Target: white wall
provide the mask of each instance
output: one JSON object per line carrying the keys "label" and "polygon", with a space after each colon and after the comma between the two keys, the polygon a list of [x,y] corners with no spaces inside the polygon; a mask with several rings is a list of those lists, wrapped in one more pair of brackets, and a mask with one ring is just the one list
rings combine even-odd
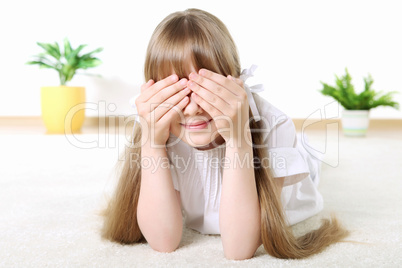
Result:
{"label": "white wall", "polygon": [[[400,1],[354,1],[348,0],[326,1],[226,1],[207,0],[193,2],[189,1],[95,1],[71,0],[67,1],[23,0],[19,1],[1,1],[0,6],[0,116],[40,116],[40,86],[58,85],[57,72],[23,64],[40,51],[35,42],[47,42],[62,41],[67,35],[74,47],[85,42],[90,50],[102,46],[105,50],[98,56],[103,60],[103,64],[89,72],[101,74],[102,78],[76,76],[70,85],[78,85],[87,87],[87,101],[97,103],[104,100],[108,104],[114,103],[118,109],[107,114],[128,115],[132,112],[127,100],[138,92],[143,80],[143,64],[147,43],[154,28],[164,17],[172,12],[192,7],[204,9],[218,16],[229,28],[238,46],[244,69],[253,63],[260,65],[252,82],[265,84],[266,90],[262,95],[290,116],[296,118],[305,118],[333,100],[323,96],[316,90],[321,88],[319,81],[333,83],[335,74],[342,74],[347,66],[357,89],[363,89],[362,77],[370,73],[374,78],[374,89],[400,91],[396,99],[402,104],[402,21]],[[372,118],[402,118],[402,113],[391,108],[379,108],[372,111]],[[98,111],[88,110],[87,115],[98,116]]]}

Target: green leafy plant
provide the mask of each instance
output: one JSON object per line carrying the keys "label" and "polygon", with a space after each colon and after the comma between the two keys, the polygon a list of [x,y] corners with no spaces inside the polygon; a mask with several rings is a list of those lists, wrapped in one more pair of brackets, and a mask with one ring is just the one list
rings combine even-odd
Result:
{"label": "green leafy plant", "polygon": [[336,86],[331,86],[325,83],[321,82],[323,89],[319,91],[324,95],[333,97],[336,100],[347,110],[369,110],[375,108],[379,106],[389,106],[399,110],[399,103],[393,101],[393,94],[398,92],[389,92],[387,93],[377,92],[373,89],[371,87],[374,82],[370,74],[367,78],[364,78],[365,87],[363,91],[359,94],[356,93],[354,87],[351,82],[352,79],[347,69],[345,69],[346,73],[345,75],[339,78],[339,77],[335,75],[336,79]]}
{"label": "green leafy plant", "polygon": [[64,40],[64,49],[65,50],[61,51],[60,46],[57,42],[53,43],[43,43],[37,42],[37,45],[44,49],[44,52],[36,55],[32,61],[27,62],[27,64],[34,65],[38,65],[42,68],[48,68],[53,69],[57,71],[59,75],[61,85],[66,85],[67,82],[71,81],[75,74],[78,69],[86,69],[96,67],[102,63],[99,59],[93,56],[93,54],[100,52],[104,49],[102,48],[98,48],[86,54],[80,55],[81,50],[86,46],[85,44],[79,46],[75,49],[72,48],[69,41],[66,37]]}

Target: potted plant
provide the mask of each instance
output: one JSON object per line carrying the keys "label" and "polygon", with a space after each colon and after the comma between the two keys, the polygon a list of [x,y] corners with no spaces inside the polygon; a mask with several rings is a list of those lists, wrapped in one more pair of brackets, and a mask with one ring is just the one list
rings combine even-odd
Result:
{"label": "potted plant", "polygon": [[79,132],[83,124],[85,116],[85,109],[80,109],[74,112],[74,114],[67,117],[69,111],[78,105],[84,105],[85,101],[85,87],[72,87],[65,85],[72,80],[78,69],[86,69],[95,67],[101,64],[100,60],[92,55],[96,53],[101,52],[104,48],[99,48],[85,54],[80,54],[81,50],[87,45],[81,45],[74,49],[71,46],[69,40],[65,37],[62,52],[59,45],[56,41],[54,44],[37,42],[37,45],[43,48],[43,52],[35,56],[32,61],[27,62],[27,64],[38,65],[42,68],[49,68],[57,71],[60,79],[60,86],[47,86],[41,87],[41,103],[42,117],[49,133],[64,133],[68,129],[69,134]]}
{"label": "potted plant", "polygon": [[352,79],[347,69],[345,69],[346,73],[343,77],[334,76],[337,78],[335,79],[336,86],[331,86],[322,82],[323,88],[320,92],[324,95],[331,96],[341,104],[344,108],[342,115],[342,126],[344,134],[348,136],[362,136],[366,135],[369,123],[369,110],[380,106],[388,106],[399,109],[399,104],[393,100],[393,95],[397,92],[390,92],[386,93],[378,92],[371,88],[373,81],[371,75],[364,79],[365,86],[363,91],[359,94],[356,93],[354,87],[351,82]]}

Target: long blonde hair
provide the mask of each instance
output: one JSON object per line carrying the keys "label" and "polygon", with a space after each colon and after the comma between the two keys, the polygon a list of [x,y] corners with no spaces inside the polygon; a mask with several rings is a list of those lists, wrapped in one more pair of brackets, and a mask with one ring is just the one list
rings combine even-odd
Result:
{"label": "long blonde hair", "polygon": [[[240,64],[237,49],[227,28],[219,19],[207,12],[196,9],[189,9],[185,11],[173,13],[164,19],[156,28],[151,38],[147,52],[144,69],[145,80],[153,79],[157,81],[171,74],[173,70],[180,77],[186,77],[192,65],[196,69],[205,68],[225,76],[240,77]],[[303,258],[322,251],[327,246],[343,239],[348,233],[338,222],[334,216],[331,220],[325,219],[321,227],[300,237],[294,237],[291,227],[287,223],[280,199],[280,194],[270,170],[264,167],[255,167],[255,177],[261,212],[261,238],[265,249],[270,255],[280,258]],[[141,171],[139,165],[130,165],[130,154],[141,155],[141,146],[134,146],[126,150],[126,159],[120,172],[119,182],[114,195],[105,211],[104,223],[102,234],[104,238],[121,243],[127,244],[141,241],[143,238],[137,222],[137,208],[141,179]],[[252,131],[253,149],[254,157],[261,159],[268,159],[267,150],[263,148],[263,139],[261,131]],[[134,144],[139,144],[141,140],[141,129],[138,123],[135,128]],[[262,129],[262,121],[256,122],[250,119],[250,130]]]}

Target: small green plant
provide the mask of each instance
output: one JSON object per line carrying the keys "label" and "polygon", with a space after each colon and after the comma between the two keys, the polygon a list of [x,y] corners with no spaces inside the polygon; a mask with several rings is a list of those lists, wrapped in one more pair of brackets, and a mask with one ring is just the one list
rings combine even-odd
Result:
{"label": "small green plant", "polygon": [[389,92],[387,93],[377,92],[373,89],[371,87],[374,82],[370,74],[367,78],[364,78],[365,87],[363,91],[359,94],[356,93],[354,87],[351,82],[352,79],[347,69],[345,69],[346,73],[345,75],[339,78],[339,77],[335,75],[336,79],[336,86],[331,86],[325,83],[321,82],[323,89],[319,91],[324,95],[331,96],[341,104],[345,109],[350,110],[369,110],[375,108],[379,106],[389,106],[399,110],[399,103],[393,101],[392,97],[396,92]]}
{"label": "small green plant", "polygon": [[80,55],[81,50],[87,45],[81,45],[74,49],[71,46],[69,41],[66,37],[64,40],[64,51],[60,51],[60,46],[56,41],[54,44],[48,43],[43,43],[37,42],[37,45],[44,49],[44,52],[36,55],[32,61],[27,62],[27,64],[38,65],[42,68],[48,68],[53,69],[57,71],[59,75],[61,85],[66,85],[67,82],[71,81],[75,74],[78,69],[86,69],[96,67],[102,63],[99,59],[93,56],[93,54],[100,52],[104,49],[102,48],[98,48],[88,53]]}

